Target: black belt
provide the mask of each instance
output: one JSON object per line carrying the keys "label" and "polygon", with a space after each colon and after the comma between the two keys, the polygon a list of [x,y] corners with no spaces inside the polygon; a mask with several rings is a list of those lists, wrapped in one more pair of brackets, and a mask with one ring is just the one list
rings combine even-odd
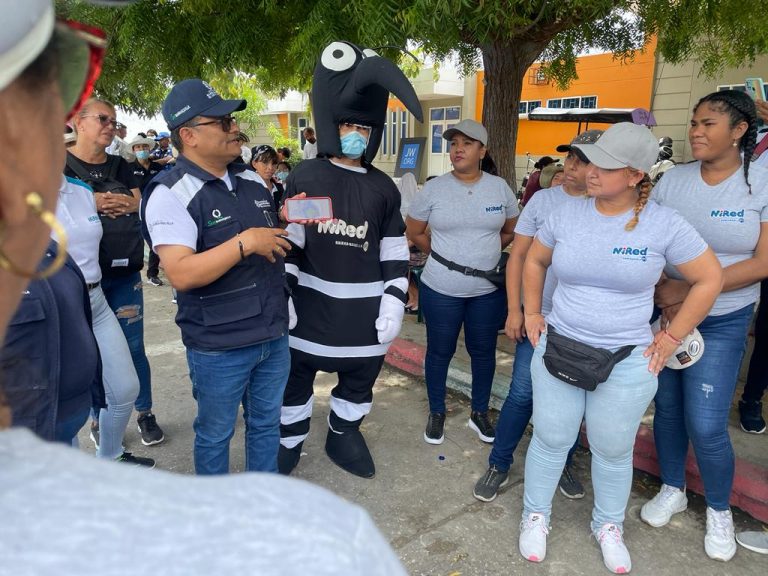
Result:
{"label": "black belt", "polygon": [[477,269],[460,265],[456,263],[446,259],[438,254],[434,251],[430,251],[430,256],[449,269],[463,274],[467,276],[480,277],[485,278],[488,272],[489,271]]}
{"label": "black belt", "polygon": [[100,285],[100,281],[99,281],[92,283],[88,283],[86,284],[88,291],[90,291],[96,288]]}

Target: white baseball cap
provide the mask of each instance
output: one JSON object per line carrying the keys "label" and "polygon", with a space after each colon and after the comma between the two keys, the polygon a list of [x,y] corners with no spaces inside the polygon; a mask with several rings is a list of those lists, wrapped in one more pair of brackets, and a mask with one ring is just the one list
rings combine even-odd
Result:
{"label": "white baseball cap", "polygon": [[22,2],[16,2],[12,9],[4,10],[2,30],[0,30],[0,90],[4,89],[9,85],[41,54],[48,43],[53,33],[55,21],[54,7],[52,0],[26,0]]}
{"label": "white baseball cap", "polygon": [[641,171],[647,174],[655,163],[658,155],[658,142],[652,133],[647,127],[628,122],[621,122],[613,125],[604,132],[594,144],[572,144],[571,147],[582,152],[593,165],[605,169],[616,169],[628,167]]}
{"label": "white baseball cap", "polygon": [[[685,336],[682,343],[669,358],[666,363],[666,367],[677,370],[688,368],[700,360],[703,355],[705,347],[703,338],[698,330],[695,327],[692,332]],[[657,319],[651,326],[653,333],[657,333],[660,329],[660,319]]]}

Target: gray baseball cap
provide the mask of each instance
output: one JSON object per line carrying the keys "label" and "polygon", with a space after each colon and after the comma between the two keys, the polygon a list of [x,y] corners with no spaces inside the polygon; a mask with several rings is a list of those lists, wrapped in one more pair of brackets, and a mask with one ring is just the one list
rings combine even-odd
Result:
{"label": "gray baseball cap", "polygon": [[648,173],[656,161],[658,153],[658,143],[653,134],[647,127],[628,122],[616,123],[606,130],[594,144],[572,144],[573,148],[583,153],[591,163],[600,168],[609,169],[616,169],[628,167]]}
{"label": "gray baseball cap", "polygon": [[443,132],[442,137],[446,140],[450,140],[457,132],[465,135],[472,139],[480,141],[484,146],[487,145],[488,137],[487,131],[483,125],[475,120],[465,119]]}

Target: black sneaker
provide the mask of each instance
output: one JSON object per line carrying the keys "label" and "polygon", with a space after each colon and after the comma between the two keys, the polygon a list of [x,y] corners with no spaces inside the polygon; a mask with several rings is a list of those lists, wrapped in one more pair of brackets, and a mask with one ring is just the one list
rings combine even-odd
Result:
{"label": "black sneaker", "polygon": [[581,482],[574,476],[572,466],[566,466],[563,470],[559,484],[559,490],[564,496],[570,499],[581,499],[585,496],[584,488]]}
{"label": "black sneaker", "polygon": [[502,472],[493,464],[482,477],[477,482],[474,488],[473,493],[474,497],[485,502],[490,502],[494,500],[498,493],[499,489],[507,485],[509,480],[508,476],[508,472]]}
{"label": "black sneaker", "polygon": [[472,412],[469,420],[467,426],[476,432],[482,441],[488,443],[493,443],[495,438],[495,430],[488,417],[488,412]]}
{"label": "black sneaker", "polygon": [[150,458],[146,458],[134,456],[131,452],[124,451],[115,461],[131,465],[138,467],[145,467],[151,469],[155,467],[155,460]]}
{"label": "black sneaker", "polygon": [[162,286],[165,284],[156,276],[148,276],[147,280],[149,284],[153,285],[154,286]]}
{"label": "black sneaker", "polygon": [[155,415],[150,412],[148,413],[142,414],[137,418],[138,430],[141,435],[142,444],[146,446],[154,445],[163,442],[164,438],[164,433],[157,423]]}
{"label": "black sneaker", "polygon": [[747,401],[741,400],[739,403],[739,411],[741,428],[745,432],[755,434],[761,434],[765,432],[766,428],[766,423],[762,415],[762,401]]}
{"label": "black sneaker", "polygon": [[89,437],[93,444],[98,452],[99,446],[99,426],[91,426],[90,431]]}
{"label": "black sneaker", "polygon": [[424,435],[424,439],[427,443],[435,445],[442,444],[444,440],[444,426],[446,417],[445,413],[434,413],[430,412],[426,428]]}

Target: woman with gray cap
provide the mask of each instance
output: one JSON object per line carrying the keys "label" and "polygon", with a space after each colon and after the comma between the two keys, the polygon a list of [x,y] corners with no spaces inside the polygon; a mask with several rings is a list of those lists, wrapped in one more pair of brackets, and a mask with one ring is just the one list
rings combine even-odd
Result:
{"label": "woman with gray cap", "polygon": [[471,357],[472,375],[472,411],[467,424],[484,442],[493,443],[495,432],[487,413],[495,367],[495,351],[499,323],[505,312],[505,293],[480,274],[496,267],[502,250],[512,241],[515,222],[519,212],[513,192],[504,180],[488,173],[483,165],[490,162],[487,149],[487,131],[481,124],[472,120],[464,120],[442,134],[450,143],[451,172],[429,181],[411,203],[406,221],[406,235],[424,254],[430,254],[421,276],[420,301],[427,327],[427,349],[425,361],[425,373],[430,410],[424,438],[429,444],[441,444],[444,439],[446,379],[449,363],[455,352],[458,336],[463,324],[466,347]]}
{"label": "woman with gray cap", "polygon": [[[675,212],[648,201],[650,186],[644,178],[657,158],[656,140],[646,127],[621,122],[606,130],[596,143],[574,145],[591,162],[587,176],[588,200],[568,203],[550,215],[538,231],[526,258],[523,275],[525,330],[535,349],[531,365],[533,385],[533,436],[526,456],[523,512],[518,546],[523,557],[535,563],[544,560],[553,498],[569,450],[584,418],[591,450],[594,497],[591,531],[601,547],[605,566],[614,573],[628,573],[632,563],[623,539],[624,514],[631,489],[634,439],[642,417],[656,390],[658,373],[682,340],[707,314],[721,288],[722,271],[716,258],[696,231]],[[666,263],[674,263],[692,286],[675,320],[654,336],[649,323],[652,312],[654,288]],[[550,264],[558,282],[552,297],[552,310],[545,318],[541,313],[545,276]]]}

